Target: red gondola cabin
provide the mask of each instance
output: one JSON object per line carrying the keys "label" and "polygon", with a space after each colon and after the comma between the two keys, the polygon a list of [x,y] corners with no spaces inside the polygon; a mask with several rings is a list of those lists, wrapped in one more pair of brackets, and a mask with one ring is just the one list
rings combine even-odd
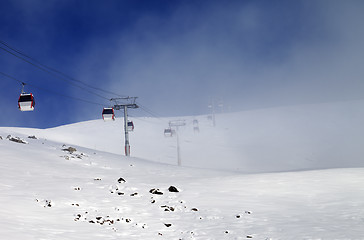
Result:
{"label": "red gondola cabin", "polygon": [[35,102],[33,94],[31,92],[30,94],[22,93],[19,98],[18,103],[18,107],[20,111],[33,111],[35,106]]}
{"label": "red gondola cabin", "polygon": [[102,116],[104,121],[116,120],[115,119],[114,109],[112,108],[103,108]]}

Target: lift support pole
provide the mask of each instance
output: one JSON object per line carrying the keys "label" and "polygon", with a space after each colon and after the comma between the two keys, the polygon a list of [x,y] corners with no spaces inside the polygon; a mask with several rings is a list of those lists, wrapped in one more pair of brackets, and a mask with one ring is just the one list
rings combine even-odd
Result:
{"label": "lift support pole", "polygon": [[125,139],[125,154],[126,156],[130,156],[130,148],[129,139],[128,124],[127,107],[127,105],[124,105],[124,123]]}
{"label": "lift support pole", "polygon": [[[124,110],[124,123],[125,141],[125,154],[126,156],[130,156],[130,148],[129,137],[128,124],[128,120],[127,109],[130,108],[135,109],[140,107],[135,103],[135,101],[137,97],[127,97],[125,98],[112,98],[111,101],[115,101],[116,103],[113,107],[116,110]],[[118,99],[119,100],[127,101],[130,103],[118,104],[117,104]]]}
{"label": "lift support pole", "polygon": [[169,124],[170,129],[172,127],[176,127],[177,147],[177,162],[178,166],[181,166],[182,164],[181,159],[180,148],[180,144],[179,135],[178,133],[179,127],[187,125],[186,124],[184,120],[173,120],[175,121],[170,121]]}

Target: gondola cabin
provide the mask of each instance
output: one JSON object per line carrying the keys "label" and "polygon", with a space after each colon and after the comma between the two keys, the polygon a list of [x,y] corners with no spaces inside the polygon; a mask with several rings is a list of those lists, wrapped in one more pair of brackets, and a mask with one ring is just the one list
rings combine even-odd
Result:
{"label": "gondola cabin", "polygon": [[30,94],[22,93],[19,98],[18,103],[18,107],[20,111],[32,111],[34,110],[35,102],[33,94],[31,92]]}
{"label": "gondola cabin", "polygon": [[103,108],[102,116],[104,121],[108,121],[115,120],[115,118],[114,109],[112,108]]}
{"label": "gondola cabin", "polygon": [[133,131],[134,129],[134,125],[132,121],[128,121],[128,131]]}
{"label": "gondola cabin", "polygon": [[173,136],[173,132],[171,128],[168,128],[164,130],[164,136],[167,137],[172,137]]}

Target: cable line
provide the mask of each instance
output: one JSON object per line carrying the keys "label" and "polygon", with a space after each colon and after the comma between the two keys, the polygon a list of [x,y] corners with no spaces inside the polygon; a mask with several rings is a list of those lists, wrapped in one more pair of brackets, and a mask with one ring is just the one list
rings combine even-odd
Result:
{"label": "cable line", "polygon": [[95,95],[104,99],[109,99],[97,93],[96,93],[86,89],[83,87],[74,83],[75,82],[81,84],[86,87],[106,93],[118,96],[123,96],[119,94],[96,87],[76,79],[60,71],[39,62],[39,61],[12,47],[4,41],[0,40],[1,44],[8,48],[8,49],[5,48],[0,46],[0,50],[1,49],[18,58],[45,72],[52,75],[57,78],[61,80],[65,81],[94,95]]}
{"label": "cable line", "polygon": [[54,76],[55,77],[59,79],[67,82],[72,85],[81,89],[88,92],[89,93],[104,99],[108,100],[109,99],[103,96],[88,90],[63,78],[44,68],[35,64],[28,60],[17,55],[6,49],[2,47],[0,47],[0,49],[1,49],[24,61],[30,64],[47,73]]}
{"label": "cable line", "polygon": [[144,106],[139,103],[138,104],[139,108],[143,110],[145,112],[158,119],[162,118],[161,117],[160,115],[156,113]]}
{"label": "cable line", "polygon": [[[5,47],[0,46],[0,49],[10,54],[23,61],[28,63],[37,68],[57,78],[70,84],[75,87],[79,88],[102,99],[110,101],[110,99],[93,91],[89,90],[90,89],[96,90],[102,92],[124,98],[127,96],[110,91],[99,88],[74,78],[56,69],[46,65],[34,58],[15,48],[11,46],[6,42],[0,39],[0,43]],[[141,109],[145,112],[156,118],[161,118],[160,116],[151,110],[144,106],[138,103]],[[104,106],[104,105],[81,99],[57,93],[53,91],[55,93],[62,96],[75,99],[81,101]],[[22,82],[10,76],[0,72],[3,75],[9,78],[11,78],[21,83]],[[37,87],[38,89],[42,89],[41,87]]]}
{"label": "cable line", "polygon": [[102,104],[86,100],[80,98],[74,97],[67,95],[51,90],[31,84],[26,83],[7,74],[2,72],[0,72],[0,74],[8,78],[18,82],[22,84],[25,84],[34,87],[43,91],[44,91],[58,95],[64,97],[72,99],[79,101],[85,102],[91,104],[102,106],[105,106],[105,104]]}

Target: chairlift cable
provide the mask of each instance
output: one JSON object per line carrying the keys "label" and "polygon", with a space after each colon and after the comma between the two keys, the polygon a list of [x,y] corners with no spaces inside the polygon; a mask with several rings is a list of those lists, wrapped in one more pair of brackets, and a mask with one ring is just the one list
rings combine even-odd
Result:
{"label": "chairlift cable", "polygon": [[75,97],[70,96],[57,92],[53,90],[52,90],[37,86],[33,84],[26,83],[11,76],[2,72],[0,72],[0,74],[8,78],[9,79],[11,79],[20,83],[23,84],[23,83],[29,86],[31,86],[43,91],[45,91],[54,94],[64,97],[72,99],[79,101],[85,102],[91,104],[103,106],[105,106],[105,104],[102,104],[90,101]]}
{"label": "chairlift cable", "polygon": [[[59,79],[90,93],[106,100],[110,100],[110,99],[89,90],[85,88],[86,87],[106,93],[114,95],[120,97],[127,97],[122,95],[106,90],[87,84],[68,75],[60,71],[41,63],[41,62],[34,58],[11,46],[4,41],[0,40],[1,44],[7,48],[5,48],[0,46],[0,50],[1,49],[18,58],[45,72]],[[151,110],[144,106],[138,103],[141,109],[152,116],[158,119],[161,117],[157,114]],[[63,94],[57,93],[53,91],[56,94],[82,101],[94,104],[105,106],[104,104],[95,103],[90,101],[77,98],[68,96]],[[15,79],[8,75],[1,73],[2,74],[15,80]],[[74,83],[74,81],[85,86],[85,87],[79,85]],[[13,51],[9,51],[9,49]],[[40,87],[36,87],[40,89]],[[22,82],[18,80],[17,80],[17,81]]]}
{"label": "chairlift cable", "polygon": [[[55,69],[41,63],[35,59],[27,55],[22,53],[18,50],[14,49],[4,42],[0,40],[0,43],[13,51],[10,51],[7,49],[0,46],[0,50],[1,49],[18,58],[45,72],[63,81],[68,82],[68,83],[92,94],[104,99],[109,99],[99,94],[89,90],[85,88],[86,87],[96,90],[108,93],[114,95],[121,96],[123,96],[118,94],[87,84],[81,81],[71,77]],[[74,83],[76,82],[85,86],[83,87],[77,84]],[[21,55],[21,56],[18,55],[14,53],[15,52]]]}
{"label": "chairlift cable", "polygon": [[58,70],[47,65],[41,63],[41,62],[34,58],[13,47],[12,47],[7,43],[4,41],[0,40],[1,45],[2,44],[13,51],[35,62],[39,65],[45,68],[61,75],[64,77],[76,82],[83,84],[85,86],[93,89],[96,90],[110,94],[122,97],[124,97],[124,96],[113,92],[96,87],[74,78]]}
{"label": "chairlift cable", "polygon": [[158,119],[162,118],[161,117],[160,115],[156,113],[144,106],[139,103],[138,104],[139,108],[143,110],[145,112]]}

